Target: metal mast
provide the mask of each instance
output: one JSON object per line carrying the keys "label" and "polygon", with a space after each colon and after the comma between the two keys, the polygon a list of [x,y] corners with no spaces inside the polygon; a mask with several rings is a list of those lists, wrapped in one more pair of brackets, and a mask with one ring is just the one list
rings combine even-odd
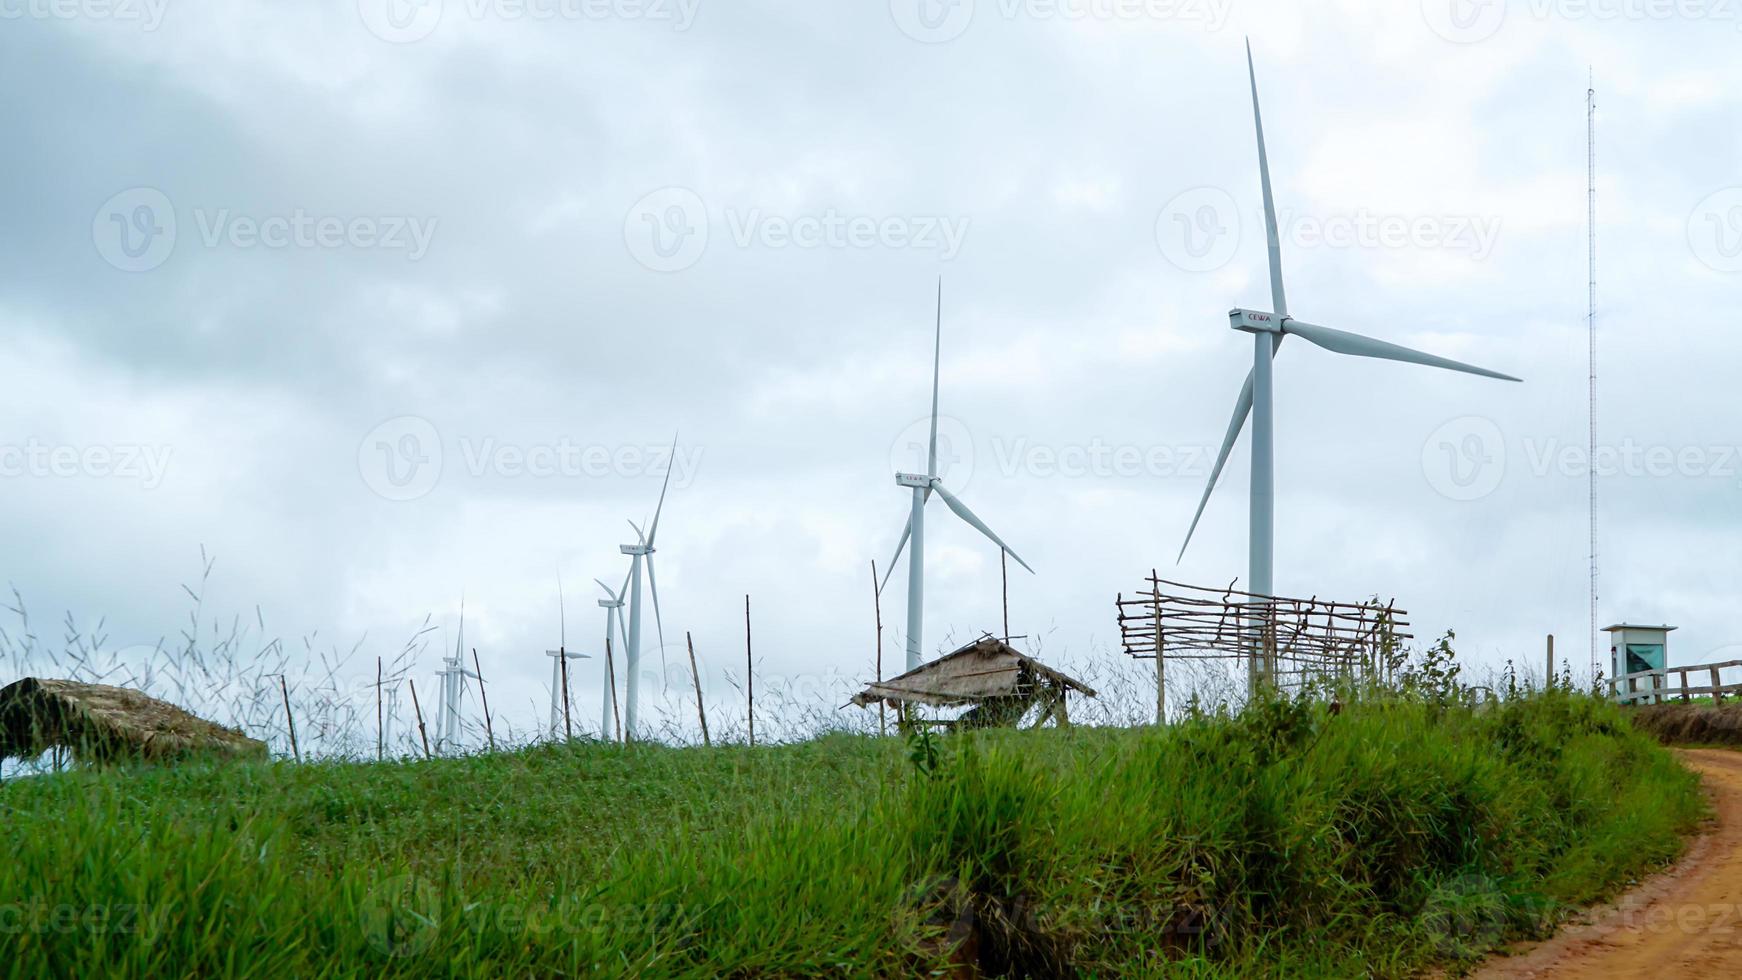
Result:
{"label": "metal mast", "polygon": [[1597,307],[1595,137],[1595,96],[1593,71],[1588,85],[1587,96],[1588,218],[1588,438],[1589,585],[1589,628],[1591,669],[1594,684],[1601,669],[1598,638],[1598,547],[1596,462],[1597,354],[1596,313]]}

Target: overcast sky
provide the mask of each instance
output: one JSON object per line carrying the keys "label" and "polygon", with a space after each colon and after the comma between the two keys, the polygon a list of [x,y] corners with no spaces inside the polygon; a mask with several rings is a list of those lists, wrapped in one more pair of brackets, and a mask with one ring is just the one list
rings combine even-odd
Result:
{"label": "overcast sky", "polygon": [[[946,482],[1037,571],[1011,570],[1011,627],[1071,662],[1119,657],[1112,602],[1150,572],[1214,586],[1245,578],[1248,441],[1242,438],[1182,565],[1173,562],[1250,361],[1250,340],[1228,330],[1228,307],[1269,307],[1243,37],[1255,51],[1293,315],[1522,375],[1522,386],[1285,345],[1277,362],[1277,589],[1284,594],[1398,598],[1425,639],[1452,627],[1472,665],[1540,664],[1545,633],[1586,674],[1586,74],[1594,64],[1598,96],[1602,621],[1669,621],[1681,664],[1742,656],[1737,294],[1742,270],[1742,3],[1585,0],[1262,3],[1245,0],[884,0],[846,5],[703,0],[0,0],[0,255],[0,571],[24,596],[45,639],[106,617],[111,646],[148,645],[183,628],[203,545],[216,559],[206,614],[263,613],[270,634],[393,654],[426,616],[451,631],[464,596],[468,630],[513,715],[542,703],[564,580],[569,646],[603,646],[595,577],[620,582],[630,527],[652,511],[674,432],[678,460],[657,546],[667,642],[690,630],[710,675],[743,660],[743,596],[751,594],[762,682],[872,670],[871,560],[887,565],[909,503],[893,472],[921,468],[936,276],[943,275],[942,402]],[[926,647],[999,629],[999,552],[935,502],[929,512]],[[884,597],[886,658],[899,662],[905,567]],[[598,669],[578,666],[582,717],[597,715]]]}

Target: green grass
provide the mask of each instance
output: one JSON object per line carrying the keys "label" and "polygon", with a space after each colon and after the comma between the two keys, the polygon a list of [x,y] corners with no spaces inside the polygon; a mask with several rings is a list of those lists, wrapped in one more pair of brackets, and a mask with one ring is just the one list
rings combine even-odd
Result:
{"label": "green grass", "polygon": [[1480,710],[1415,702],[1262,705],[1236,717],[1203,717],[1162,729],[999,732],[941,739],[938,767],[922,772],[900,741],[838,736],[761,750],[554,745],[507,755],[406,764],[268,764],[75,772],[0,785],[0,972],[23,976],[493,976],[600,975],[690,976],[922,975],[968,957],[995,972],[1105,976],[1403,976],[1434,963],[1460,964],[1504,939],[1542,932],[1568,905],[1590,901],[1673,856],[1702,809],[1695,779],[1607,704],[1553,693]]}

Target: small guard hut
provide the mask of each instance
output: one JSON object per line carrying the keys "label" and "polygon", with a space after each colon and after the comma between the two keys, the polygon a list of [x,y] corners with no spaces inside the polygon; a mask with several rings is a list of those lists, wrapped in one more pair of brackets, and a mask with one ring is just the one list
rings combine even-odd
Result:
{"label": "small guard hut", "polygon": [[54,748],[67,748],[78,761],[104,763],[131,760],[165,761],[197,756],[266,758],[268,746],[237,731],[200,718],[176,706],[130,689],[65,680],[27,678],[0,689],[0,759],[12,757],[35,758]]}
{"label": "small guard hut", "polygon": [[[862,708],[883,702],[896,709],[903,731],[926,725],[954,729],[1017,726],[1037,704],[1041,711],[1031,727],[1039,727],[1050,719],[1061,728],[1069,724],[1066,697],[1073,692],[1090,697],[1097,696],[1092,688],[1019,652],[1006,643],[988,635],[949,654],[899,676],[870,685],[851,700]],[[953,720],[929,720],[916,717],[913,710],[921,705],[937,708],[969,707],[968,711]]]}

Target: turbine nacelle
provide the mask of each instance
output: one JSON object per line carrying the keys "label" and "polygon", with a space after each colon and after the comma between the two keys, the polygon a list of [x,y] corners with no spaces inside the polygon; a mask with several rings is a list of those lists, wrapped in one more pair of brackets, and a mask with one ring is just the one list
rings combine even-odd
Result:
{"label": "turbine nacelle", "polygon": [[619,548],[621,554],[629,556],[646,556],[653,553],[653,547],[643,544],[634,544],[632,545],[620,545]]}
{"label": "turbine nacelle", "polygon": [[1251,333],[1285,333],[1283,325],[1289,317],[1272,313],[1237,308],[1229,311],[1230,325],[1232,329]]}
{"label": "turbine nacelle", "polygon": [[922,474],[910,474],[898,472],[895,476],[897,484],[905,488],[916,489],[929,489],[936,482],[934,477]]}

